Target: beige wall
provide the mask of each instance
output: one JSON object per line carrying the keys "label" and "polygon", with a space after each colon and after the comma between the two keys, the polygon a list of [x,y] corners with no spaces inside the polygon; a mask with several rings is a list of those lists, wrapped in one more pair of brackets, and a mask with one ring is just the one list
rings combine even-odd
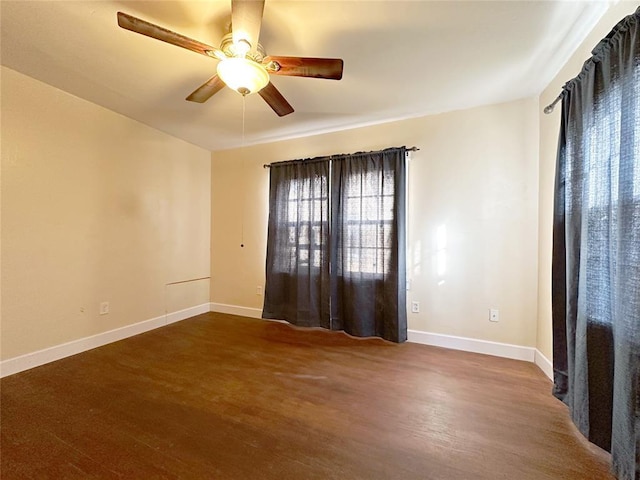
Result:
{"label": "beige wall", "polygon": [[[410,163],[409,200],[409,275],[412,287],[407,299],[421,302],[421,313],[408,315],[411,329],[538,347],[547,358],[552,358],[550,279],[553,184],[560,108],[551,115],[543,115],[540,110],[554,99],[565,81],[577,74],[592,48],[622,17],[635,11],[636,2],[622,1],[614,5],[539,98],[228,151],[208,152],[2,67],[2,139],[0,267],[1,359],[10,358],[210,301],[260,311],[263,297],[255,289],[263,286],[268,202],[268,170],[261,168],[263,163],[327,154],[377,149],[402,144],[419,146]],[[435,234],[442,225],[447,231],[447,271],[442,279],[435,272]],[[211,270],[213,280],[166,286],[172,282],[208,276]],[[500,323],[488,323],[488,308],[500,308]],[[110,315],[97,314],[100,301],[110,301]]]}
{"label": "beige wall", "polygon": [[[539,207],[539,234],[538,257],[539,268],[538,279],[538,310],[537,347],[548,359],[552,358],[551,288],[551,269],[553,210],[553,194],[555,175],[555,165],[560,121],[561,105],[558,103],[553,113],[547,116],[540,111]],[[634,12],[638,2],[622,1],[609,10],[549,85],[540,96],[540,105],[542,109],[558,96],[564,83],[577,75],[580,71],[584,62],[591,56],[591,51],[602,38],[624,17]]]}
{"label": "beige wall", "polygon": [[[211,302],[261,310],[263,297],[256,293],[256,286],[263,286],[268,210],[268,170],[261,168],[264,163],[329,154],[370,150],[403,145],[420,147],[410,162],[409,187],[409,251],[408,270],[412,283],[407,299],[421,302],[421,313],[408,315],[410,329],[530,346],[536,346],[537,261],[538,109],[537,98],[292,140],[212,153],[212,263]],[[435,272],[435,235],[439,226],[446,226],[446,274],[440,279]],[[488,321],[489,307],[500,308],[500,321],[495,324]],[[241,248],[243,228],[245,247]]]}
{"label": "beige wall", "polygon": [[[554,99],[564,82],[575,75],[595,44],[624,16],[636,10],[636,2],[623,1],[614,5],[539,98],[227,151],[208,152],[2,67],[1,272],[1,359],[5,359],[130,324],[209,301],[260,310],[263,298],[255,289],[263,286],[268,202],[268,173],[262,163],[405,144],[419,146],[410,163],[409,202],[409,275],[413,285],[407,299],[421,302],[421,313],[408,315],[410,329],[533,346],[551,359],[550,269],[553,183],[560,108],[551,115],[543,115],[540,110]],[[443,279],[435,275],[435,234],[442,225],[447,231],[447,270]],[[208,276],[211,270],[213,280],[166,286],[171,282]],[[488,323],[488,308],[500,308],[500,323]],[[102,317],[97,314],[100,301],[110,301],[111,314]]]}
{"label": "beige wall", "polygon": [[[2,358],[6,359],[159,316],[165,313],[205,303],[209,301],[209,281],[166,287],[169,282],[210,276],[210,153],[206,151],[3,67],[1,87],[2,117],[2,240]],[[110,315],[97,315],[101,301],[110,301]]]}

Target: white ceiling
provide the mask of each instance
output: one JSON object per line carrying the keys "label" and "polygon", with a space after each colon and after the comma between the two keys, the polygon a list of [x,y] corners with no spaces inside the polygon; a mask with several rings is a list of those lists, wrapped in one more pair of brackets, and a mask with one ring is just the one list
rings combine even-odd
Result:
{"label": "white ceiling", "polygon": [[[296,112],[280,119],[257,94],[246,97],[245,145],[253,144],[524,98],[542,91],[607,9],[610,2],[558,1],[266,1],[260,40],[268,54],[344,58],[344,75],[341,81],[275,76],[272,81],[294,108]],[[120,10],[216,47],[230,22],[230,1],[1,1],[1,64],[211,151],[242,146],[242,96],[226,88],[203,104],[187,102],[184,98],[215,72],[216,60],[117,27],[116,12]]]}

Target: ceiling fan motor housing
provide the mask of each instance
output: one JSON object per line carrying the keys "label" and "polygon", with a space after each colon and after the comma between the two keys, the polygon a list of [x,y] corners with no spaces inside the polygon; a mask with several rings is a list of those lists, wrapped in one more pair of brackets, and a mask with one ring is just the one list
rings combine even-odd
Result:
{"label": "ceiling fan motor housing", "polygon": [[[220,50],[222,50],[227,57],[236,57],[238,53],[236,46],[233,41],[232,33],[227,33],[222,39],[220,46]],[[262,63],[263,60],[266,56],[266,52],[263,47],[259,42],[254,50],[249,49],[245,56],[245,57],[258,63]]]}

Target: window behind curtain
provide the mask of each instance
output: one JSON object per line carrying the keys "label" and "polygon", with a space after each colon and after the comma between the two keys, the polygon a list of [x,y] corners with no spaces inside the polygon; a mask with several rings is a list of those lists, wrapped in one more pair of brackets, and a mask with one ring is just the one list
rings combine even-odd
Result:
{"label": "window behind curtain", "polygon": [[618,478],[640,480],[640,314],[640,7],[636,13],[625,18],[594,49],[579,75],[564,86],[562,106],[562,119],[557,163],[554,214],[553,287],[554,394],[568,405],[573,422],[590,441],[611,452],[613,470]]}
{"label": "window behind curtain", "polygon": [[348,272],[381,275],[390,269],[391,253],[391,234],[393,230],[394,208],[394,194],[393,171],[381,171],[354,173],[346,177],[345,192],[346,204],[344,249],[337,254],[347,257],[340,262]]}
{"label": "window behind curtain", "polygon": [[272,164],[271,176],[270,211],[267,250],[267,276],[263,317],[286,320],[297,325],[331,328],[360,336],[379,336],[395,341],[406,341],[405,282],[405,148],[368,153]]}
{"label": "window behind curtain", "polygon": [[378,336],[400,342],[406,340],[406,239],[405,235],[406,223],[406,149],[386,149],[381,152],[346,155],[335,160],[332,165],[331,246],[331,313],[333,326],[356,336]]}
{"label": "window behind curtain", "polygon": [[315,174],[309,178],[293,178],[288,182],[287,221],[288,240],[284,251],[278,252],[277,259],[277,267],[279,271],[289,271],[292,265],[297,263],[299,267],[307,267],[320,268],[325,254],[326,244],[326,234],[328,230],[328,177]]}
{"label": "window behind curtain", "polygon": [[264,318],[285,320],[296,325],[330,327],[329,296],[329,161],[312,161],[308,162],[286,162],[272,165],[270,176],[270,191],[266,273],[267,279],[263,314]]}

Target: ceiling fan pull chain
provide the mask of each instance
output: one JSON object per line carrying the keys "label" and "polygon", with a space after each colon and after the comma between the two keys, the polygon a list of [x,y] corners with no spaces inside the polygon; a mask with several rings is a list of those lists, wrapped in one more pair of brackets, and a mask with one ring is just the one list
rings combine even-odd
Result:
{"label": "ceiling fan pull chain", "polygon": [[241,193],[242,197],[241,202],[241,248],[245,247],[244,246],[244,238],[245,194],[245,160],[244,156],[245,136],[245,118],[246,96],[242,94],[242,128],[241,145],[241,149],[243,153],[241,159],[241,178],[242,186]]}

